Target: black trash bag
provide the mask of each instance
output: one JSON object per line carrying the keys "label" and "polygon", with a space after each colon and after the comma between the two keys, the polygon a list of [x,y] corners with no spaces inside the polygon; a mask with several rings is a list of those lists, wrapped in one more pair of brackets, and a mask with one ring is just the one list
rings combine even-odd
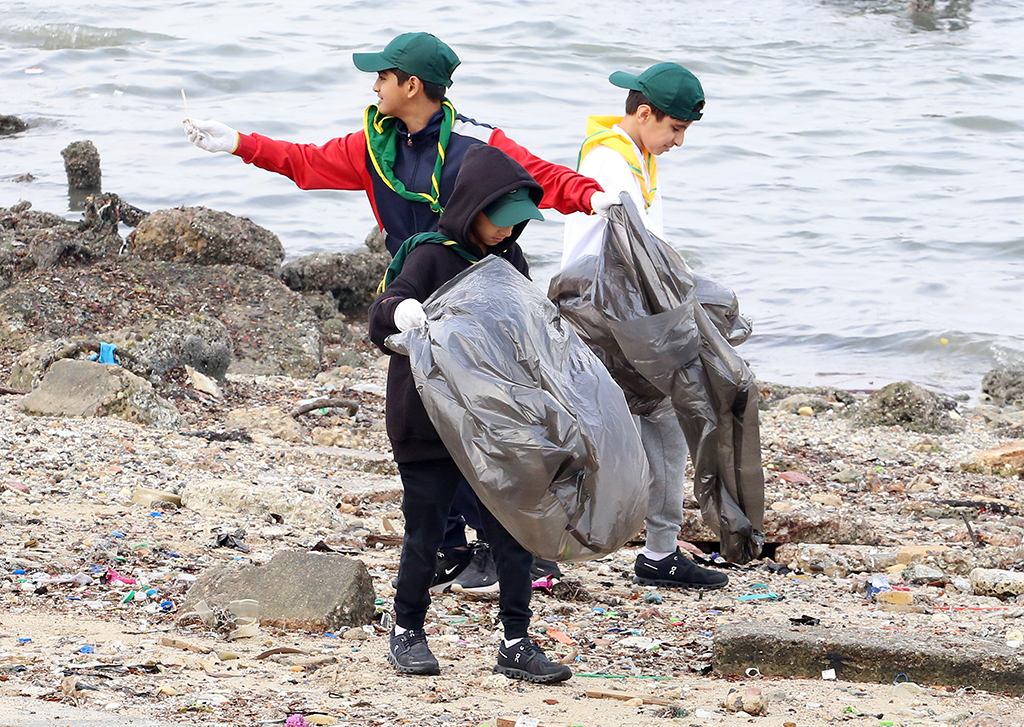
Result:
{"label": "black trash bag", "polygon": [[432,424],[479,498],[518,542],[539,558],[561,562],[594,559],[616,551],[641,530],[647,510],[649,481],[647,461],[637,427],[621,390],[591,351],[532,282],[502,258],[489,256],[443,285],[424,303],[428,325],[388,337],[387,346],[409,356],[414,380]]}
{"label": "black trash bag", "polygon": [[591,346],[625,392],[634,414],[649,414],[666,396],[671,400],[684,433],[695,470],[694,491],[705,522],[719,538],[721,553],[731,562],[743,564],[757,557],[763,543],[764,480],[762,471],[757,405],[760,394],[756,379],[698,300],[699,287],[691,270],[673,248],[646,230],[632,201],[624,193],[622,206],[612,207],[600,254],[582,257],[550,281],[549,297]]}

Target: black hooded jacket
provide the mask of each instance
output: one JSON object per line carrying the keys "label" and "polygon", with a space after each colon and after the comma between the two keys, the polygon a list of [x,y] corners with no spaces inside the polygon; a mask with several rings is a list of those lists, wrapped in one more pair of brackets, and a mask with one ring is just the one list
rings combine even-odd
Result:
{"label": "black hooded jacket", "polygon": [[[539,205],[544,191],[520,164],[496,147],[480,144],[467,151],[446,208],[440,218],[438,231],[481,259],[487,254],[501,255],[528,277],[528,263],[516,241],[528,222],[519,223],[501,244],[484,250],[469,239],[470,229],[478,214],[495,199],[516,189],[527,188],[533,201]],[[394,354],[384,343],[387,336],[399,332],[394,323],[394,309],[401,301],[411,297],[423,302],[438,288],[472,264],[449,247],[438,244],[421,244],[410,252],[400,273],[369,307],[369,329],[371,340],[388,355]],[[395,354],[391,359],[388,374],[386,406],[386,423],[395,461],[399,463],[443,458],[450,456],[428,417],[414,384],[408,357]]]}

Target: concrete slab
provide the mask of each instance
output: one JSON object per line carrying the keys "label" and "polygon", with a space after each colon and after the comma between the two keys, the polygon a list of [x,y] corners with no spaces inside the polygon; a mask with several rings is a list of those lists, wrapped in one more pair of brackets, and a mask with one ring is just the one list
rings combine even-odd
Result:
{"label": "concrete slab", "polygon": [[0,727],[53,727],[57,725],[64,727],[181,727],[181,723],[174,723],[151,719],[126,717],[120,714],[87,708],[80,708],[69,705],[26,697],[1,696],[0,701]]}
{"label": "concrete slab", "polygon": [[757,667],[764,676],[800,677],[820,679],[823,671],[834,668],[838,680],[891,683],[901,674],[913,682],[934,686],[968,687],[1018,696],[1024,695],[1024,654],[1005,645],[1001,638],[988,639],[923,632],[906,633],[839,627],[801,627],[769,622],[742,622],[722,625],[714,637],[712,666],[721,675],[743,675],[749,667]]}

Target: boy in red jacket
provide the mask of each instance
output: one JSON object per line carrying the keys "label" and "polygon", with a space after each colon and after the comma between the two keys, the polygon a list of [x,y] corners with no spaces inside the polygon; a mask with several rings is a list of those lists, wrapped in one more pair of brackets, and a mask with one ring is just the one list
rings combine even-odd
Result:
{"label": "boy in red jacket", "polygon": [[452,49],[429,33],[408,33],[397,36],[380,53],[354,53],[353,60],[359,70],[378,73],[373,88],[379,99],[365,110],[363,129],[331,140],[321,146],[278,141],[256,134],[242,134],[219,122],[187,119],[183,123],[190,140],[205,151],[231,153],[256,166],[288,176],[302,189],[344,189],[365,191],[392,256],[405,239],[417,233],[436,230],[439,215],[446,204],[467,149],[482,142],[500,148],[523,165],[545,192],[540,207],[554,208],[563,213],[605,211],[618,197],[603,192],[597,182],[568,168],[538,158],[497,129],[457,113],[445,94],[460,61]]}

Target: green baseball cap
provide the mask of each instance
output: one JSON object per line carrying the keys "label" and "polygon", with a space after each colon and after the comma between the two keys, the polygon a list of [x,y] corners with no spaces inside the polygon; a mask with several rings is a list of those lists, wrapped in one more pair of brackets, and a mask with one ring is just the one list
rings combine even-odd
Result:
{"label": "green baseball cap", "polygon": [[704,93],[699,81],[691,72],[676,63],[664,62],[652,66],[638,75],[617,71],[611,74],[609,79],[612,84],[618,87],[641,92],[661,111],[676,119],[683,120],[701,120],[705,100]]}
{"label": "green baseball cap", "polygon": [[380,53],[353,53],[353,62],[359,70],[367,72],[378,72],[397,68],[424,81],[450,87],[452,83],[451,75],[460,63],[459,58],[449,46],[431,34],[423,32],[401,34],[392,40]]}
{"label": "green baseball cap", "polygon": [[482,211],[492,223],[498,227],[510,227],[531,219],[543,220],[544,219],[537,206],[531,198],[529,189],[522,187],[500,196],[485,207]]}

